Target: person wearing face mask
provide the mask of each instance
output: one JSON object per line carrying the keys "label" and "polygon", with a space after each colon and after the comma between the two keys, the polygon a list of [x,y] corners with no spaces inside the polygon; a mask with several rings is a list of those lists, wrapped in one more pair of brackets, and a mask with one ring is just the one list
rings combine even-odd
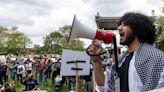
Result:
{"label": "person wearing face mask", "polygon": [[[118,66],[114,64],[109,68],[105,74],[103,70],[102,71],[101,58],[100,56],[91,56],[91,60],[93,64],[94,70],[94,74],[96,82],[98,86],[96,87],[98,88],[100,92],[143,92],[159,88],[164,87],[164,52],[154,47],[155,38],[156,38],[155,34],[156,30],[154,25],[151,19],[147,16],[140,13],[134,12],[128,12],[120,18],[118,25],[118,28],[120,36],[120,44],[123,45],[127,46],[127,51],[121,56],[120,57],[118,61]],[[98,54],[102,52],[103,48],[98,44],[94,41],[93,42],[90,46],[89,46],[87,51],[94,54]],[[119,67],[118,68],[118,71],[116,71],[116,67]]]}
{"label": "person wearing face mask", "polygon": [[31,74],[33,73],[29,74],[27,78],[23,83],[23,89],[24,87],[23,91],[30,91],[37,90],[39,84],[36,79],[33,78],[33,74]]}

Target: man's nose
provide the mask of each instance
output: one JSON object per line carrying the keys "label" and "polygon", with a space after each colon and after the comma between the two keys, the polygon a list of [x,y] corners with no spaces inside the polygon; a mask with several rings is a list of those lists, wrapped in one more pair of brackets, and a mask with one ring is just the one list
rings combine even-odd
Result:
{"label": "man's nose", "polygon": [[122,26],[120,24],[117,29],[118,30],[120,31],[122,28]]}

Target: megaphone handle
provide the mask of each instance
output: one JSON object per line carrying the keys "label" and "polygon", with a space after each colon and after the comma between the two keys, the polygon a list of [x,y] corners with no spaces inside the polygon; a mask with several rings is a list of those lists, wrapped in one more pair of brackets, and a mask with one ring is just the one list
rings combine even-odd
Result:
{"label": "megaphone handle", "polygon": [[[93,48],[91,46],[93,45],[91,45],[86,49],[86,53],[90,56],[99,56],[107,52],[105,51],[106,52],[101,52],[97,54],[92,54],[92,51],[90,52],[89,48]],[[100,47],[103,42],[103,41],[96,39],[92,42],[96,47]]]}
{"label": "megaphone handle", "polygon": [[91,54],[86,50],[86,53],[90,56],[100,56],[106,53],[106,51],[102,52],[99,54],[95,55]]}

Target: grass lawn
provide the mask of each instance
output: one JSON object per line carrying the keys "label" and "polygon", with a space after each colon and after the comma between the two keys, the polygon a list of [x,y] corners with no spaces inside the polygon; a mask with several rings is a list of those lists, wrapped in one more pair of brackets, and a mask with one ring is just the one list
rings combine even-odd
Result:
{"label": "grass lawn", "polygon": [[[55,92],[54,89],[53,83],[52,83],[51,79],[48,79],[48,84],[47,85],[39,86],[39,89],[42,90],[47,90],[47,92]],[[24,92],[22,90],[22,86],[21,86],[19,81],[16,81],[16,88],[17,92]],[[68,92],[68,85],[66,85],[66,82],[65,82],[61,91],[62,92]],[[80,83],[79,81],[79,83],[78,92],[84,92],[84,88]]]}

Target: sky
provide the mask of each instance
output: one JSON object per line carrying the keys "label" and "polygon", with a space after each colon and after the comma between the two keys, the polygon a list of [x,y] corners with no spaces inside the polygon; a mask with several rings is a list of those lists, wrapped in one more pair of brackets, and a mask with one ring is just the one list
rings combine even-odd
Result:
{"label": "sky", "polygon": [[[108,17],[113,16],[121,16],[125,13],[129,11],[135,11],[143,13],[147,15],[151,15],[151,11],[155,9],[155,14],[156,16],[161,15],[161,13],[160,8],[164,6],[164,2],[161,1],[163,0],[0,0],[0,25],[2,26],[9,27],[16,26],[18,27],[18,31],[22,32],[32,40],[33,44],[37,44],[41,46],[43,46],[43,38],[51,32],[53,32],[57,30],[65,25],[71,25],[73,20],[73,16],[76,15],[79,21],[84,24],[90,27],[91,28],[97,28],[95,20],[95,16],[97,15],[97,12],[99,12],[100,16],[104,16]],[[89,44],[86,39],[82,39],[85,43],[85,46]]]}

